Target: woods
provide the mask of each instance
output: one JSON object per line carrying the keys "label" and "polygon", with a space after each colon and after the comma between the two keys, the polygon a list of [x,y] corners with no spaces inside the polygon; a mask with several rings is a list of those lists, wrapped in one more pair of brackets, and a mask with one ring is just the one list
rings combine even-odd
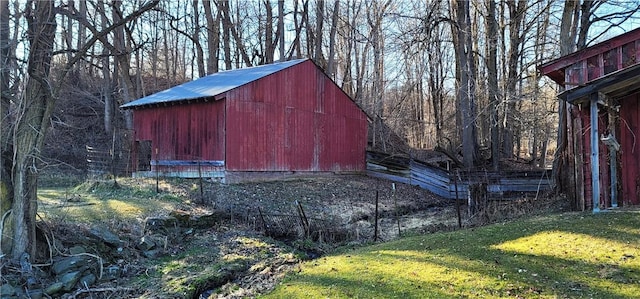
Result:
{"label": "woods", "polygon": [[[109,145],[113,149],[126,147],[132,125],[131,114],[118,106],[154,92],[216,72],[305,57],[311,58],[365,110],[371,121],[369,139],[371,149],[392,153],[412,154],[410,149],[439,149],[453,156],[461,156],[465,168],[480,166],[501,169],[500,160],[517,158],[544,167],[555,153],[553,163],[560,179],[572,164],[562,153],[566,146],[566,118],[564,104],[556,100],[554,86],[537,74],[536,65],[637,26],[638,6],[630,1],[507,1],[485,0],[466,1],[314,0],[291,1],[279,0],[242,1],[204,0],[182,1],[0,1],[0,49],[2,105],[1,176],[2,253],[18,259],[25,253],[36,256],[37,177],[42,171],[65,169],[80,172],[86,170],[85,145]],[[572,183],[558,180],[561,191]]]}

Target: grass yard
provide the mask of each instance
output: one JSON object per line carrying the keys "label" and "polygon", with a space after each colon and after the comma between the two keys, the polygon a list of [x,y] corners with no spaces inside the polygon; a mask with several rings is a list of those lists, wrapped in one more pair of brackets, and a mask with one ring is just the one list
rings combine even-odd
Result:
{"label": "grass yard", "polygon": [[265,298],[513,298],[637,298],[640,293],[640,211],[612,211],[594,215],[581,213],[554,215],[472,229],[406,238],[392,242],[342,252],[303,264],[299,273],[290,276]]}
{"label": "grass yard", "polygon": [[[47,186],[39,187],[38,196],[40,206],[39,214],[46,219],[67,220],[78,223],[92,223],[120,221],[121,222],[142,221],[145,217],[159,214],[171,209],[183,200],[173,192],[155,193],[155,182],[151,179],[138,179],[124,178],[115,188],[113,181],[100,181],[86,182],[74,187],[53,187]],[[172,186],[163,180],[160,189],[169,190]]]}

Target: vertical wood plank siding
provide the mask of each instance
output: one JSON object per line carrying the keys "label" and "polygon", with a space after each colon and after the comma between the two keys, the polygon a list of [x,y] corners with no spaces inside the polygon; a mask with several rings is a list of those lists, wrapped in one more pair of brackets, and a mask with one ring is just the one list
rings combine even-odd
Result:
{"label": "vertical wood plank siding", "polygon": [[366,117],[359,107],[318,68],[311,61],[307,61],[230,91],[226,95],[227,138],[226,143],[226,170],[231,171],[365,171],[366,128]]}
{"label": "vertical wood plank siding", "polygon": [[622,199],[625,205],[631,204],[635,205],[640,204],[640,103],[640,94],[637,93],[627,97],[620,101],[620,131],[618,136],[620,136],[621,152]]}
{"label": "vertical wood plank siding", "polygon": [[210,101],[185,105],[174,105],[149,109],[139,109],[134,112],[134,124],[136,140],[151,140],[152,160],[224,160],[224,101]]}

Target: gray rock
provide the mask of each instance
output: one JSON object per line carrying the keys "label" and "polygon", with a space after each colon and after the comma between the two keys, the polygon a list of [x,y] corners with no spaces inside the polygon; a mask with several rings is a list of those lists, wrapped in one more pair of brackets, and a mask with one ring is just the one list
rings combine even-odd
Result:
{"label": "gray rock", "polygon": [[79,280],[82,275],[82,271],[73,271],[75,272],[70,272],[66,273],[60,278],[60,282],[62,282],[64,291],[69,291],[73,289],[73,288]]}
{"label": "gray rock", "polygon": [[89,233],[95,238],[113,247],[117,247],[121,245],[122,242],[117,235],[105,228],[96,226],[89,230]]}
{"label": "gray rock", "polygon": [[34,299],[42,299],[43,297],[43,290],[41,289],[32,289],[27,292],[27,298]]}
{"label": "gray rock", "polygon": [[87,252],[85,248],[82,246],[74,246],[70,248],[69,249],[69,253],[72,255],[83,253],[85,253]]}
{"label": "gray rock", "polygon": [[88,273],[90,274],[85,275],[79,279],[79,282],[82,287],[94,285],[93,284],[96,282],[97,278],[93,273]]}
{"label": "gray rock", "polygon": [[88,263],[88,257],[84,256],[72,256],[57,261],[53,263],[52,269],[55,274],[58,275],[62,273],[68,272],[71,270],[80,269],[78,268],[86,267]]}
{"label": "gray rock", "polygon": [[12,296],[17,293],[16,292],[15,288],[10,284],[8,283],[3,283],[0,287],[0,296],[1,298],[5,298],[11,296]]}
{"label": "gray rock", "polygon": [[142,253],[145,257],[150,258],[155,258],[161,255],[162,251],[162,249],[160,248],[156,248],[151,250],[145,251],[142,252]]}
{"label": "gray rock", "polygon": [[55,282],[45,289],[44,292],[49,295],[53,295],[62,291],[63,287],[64,286],[62,282]]}

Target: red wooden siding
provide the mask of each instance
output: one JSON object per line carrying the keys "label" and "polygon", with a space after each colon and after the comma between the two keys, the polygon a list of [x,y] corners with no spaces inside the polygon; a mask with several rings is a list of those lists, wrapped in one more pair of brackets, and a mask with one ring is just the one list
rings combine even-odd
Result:
{"label": "red wooden siding", "polygon": [[569,88],[587,82],[615,71],[640,62],[640,28],[638,28],[611,39],[565,56],[540,66],[540,70],[560,85],[572,85],[565,87]]}
{"label": "red wooden siding", "polygon": [[622,196],[625,203],[632,204],[640,204],[640,101],[640,94],[637,93],[627,97],[620,101],[620,142],[621,146]]}
{"label": "red wooden siding", "polygon": [[224,101],[211,101],[184,105],[177,105],[139,109],[134,111],[135,140],[151,140],[152,160],[194,160],[217,161],[224,160]]}
{"label": "red wooden siding", "polygon": [[345,94],[319,69],[309,60],[230,91],[226,93],[226,115],[227,119],[226,146],[226,170],[231,171],[361,171],[365,169],[366,127],[366,117],[353,101]]}

